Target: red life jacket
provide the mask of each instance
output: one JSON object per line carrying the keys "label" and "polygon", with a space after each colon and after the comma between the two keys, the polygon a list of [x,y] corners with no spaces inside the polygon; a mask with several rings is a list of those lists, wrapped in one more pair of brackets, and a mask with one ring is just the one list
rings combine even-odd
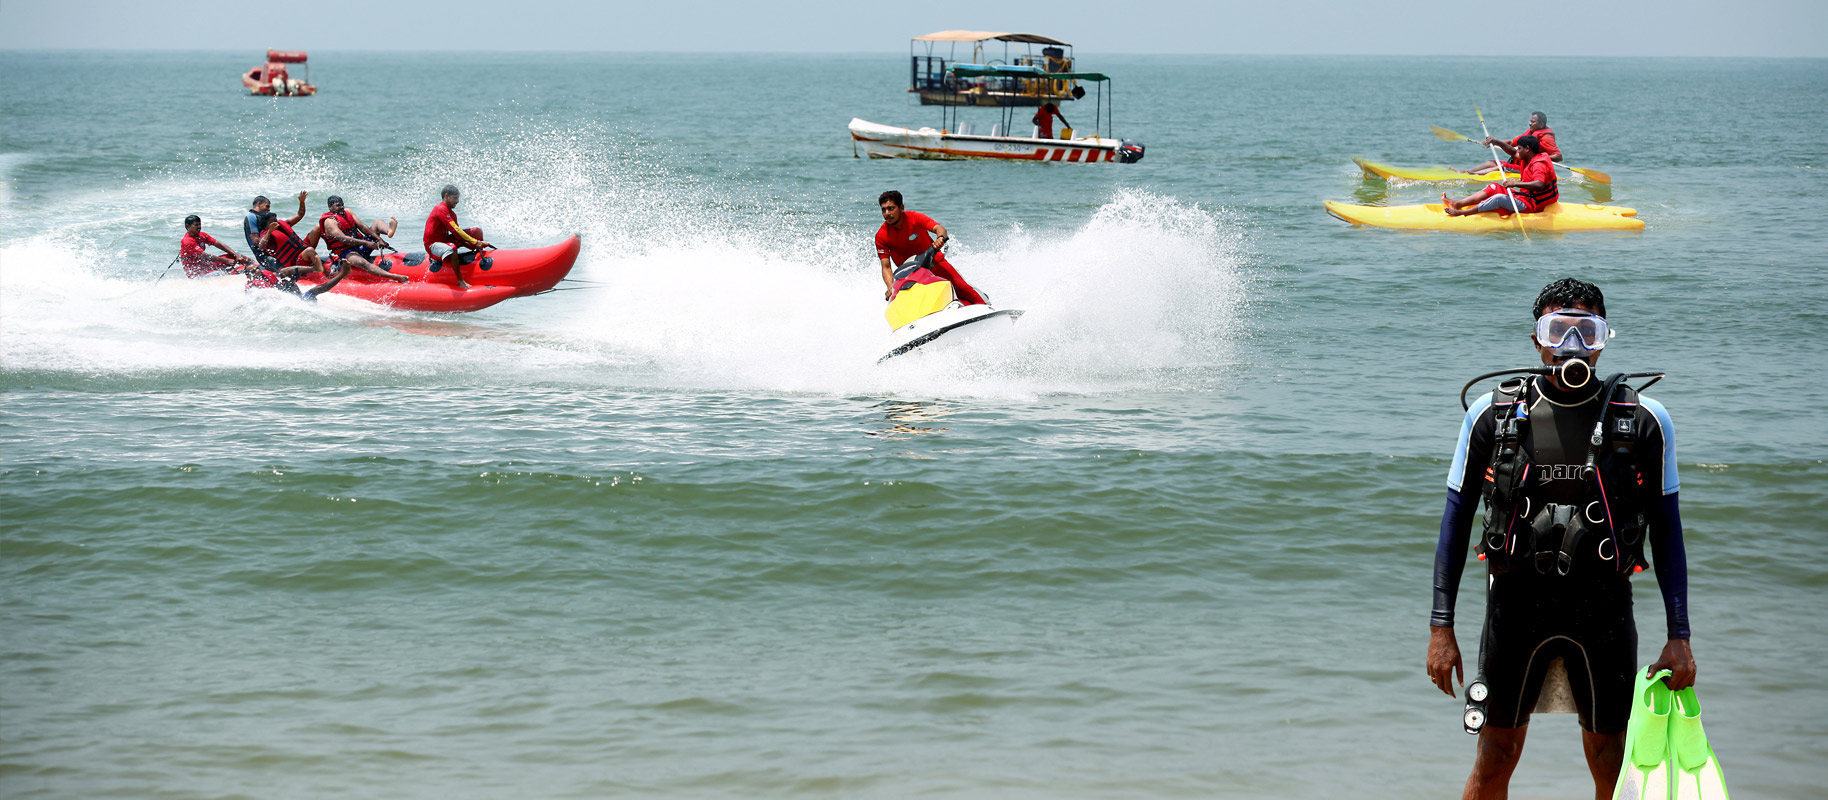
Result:
{"label": "red life jacket", "polygon": [[[1549,138],[1549,142],[1553,141],[1553,130],[1546,127],[1542,129],[1527,131],[1510,141],[1513,148],[1517,146],[1517,141],[1526,135],[1537,137],[1540,143],[1545,135]],[[1520,169],[1523,165],[1514,151],[1506,164]],[[1545,146],[1539,146],[1539,151],[1552,155],[1558,154],[1559,150],[1552,152]]]}
{"label": "red life jacket", "polygon": [[[345,209],[342,213],[336,213],[326,212],[320,216],[320,220],[317,226],[321,236],[325,229],[325,220],[336,219],[342,233],[345,237],[362,238],[362,234],[352,213]],[[334,257],[339,258],[350,252],[358,249],[361,245],[351,245],[339,242],[333,239],[326,239]]]}
{"label": "red life jacket", "polygon": [[265,248],[266,252],[274,258],[282,268],[294,266],[305,248],[305,244],[287,222],[280,220],[278,229],[272,232],[268,240],[270,244]]}
{"label": "red life jacket", "polygon": [[[1533,212],[1539,211],[1551,204],[1558,202],[1559,196],[1557,178],[1553,162],[1547,154],[1538,153],[1523,168],[1521,175],[1524,180],[1544,180],[1545,186],[1539,189],[1526,189],[1520,188],[1511,190],[1518,199],[1529,206],[1528,211]],[[1538,165],[1541,169],[1531,170]]]}

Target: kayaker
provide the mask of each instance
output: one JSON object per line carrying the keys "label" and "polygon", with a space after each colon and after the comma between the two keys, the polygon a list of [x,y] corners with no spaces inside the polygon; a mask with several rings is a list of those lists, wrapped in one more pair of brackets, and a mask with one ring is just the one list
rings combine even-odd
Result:
{"label": "kayaker", "polygon": [[1558,201],[1558,184],[1554,166],[1547,155],[1542,153],[1535,137],[1526,135],[1518,138],[1514,151],[1524,162],[1519,177],[1488,184],[1483,190],[1460,200],[1452,200],[1443,192],[1444,211],[1449,217],[1492,211],[1515,213],[1534,213]]}
{"label": "kayaker", "polygon": [[309,246],[296,232],[292,226],[299,217],[284,221],[270,211],[259,215],[256,223],[261,231],[255,241],[255,249],[262,266],[270,270],[280,270],[303,267],[306,273],[325,270],[324,265],[314,248]]}
{"label": "kayaker", "polygon": [[1058,117],[1064,129],[1072,127],[1054,103],[1049,102],[1042,105],[1032,119],[1036,127],[1036,133],[1035,138],[1050,139],[1054,138],[1053,127],[1053,118]]}
{"label": "kayaker", "polygon": [[[949,241],[948,230],[931,218],[918,212],[905,211],[901,192],[889,189],[879,196],[879,205],[884,222],[875,235],[875,243],[885,285],[885,301],[893,294],[893,273],[896,267],[932,247],[943,248]],[[985,304],[987,300],[964,280],[941,252],[936,252],[930,266],[932,272],[951,283],[955,294],[963,305]]]}
{"label": "kayaker", "polygon": [[[194,278],[238,273],[245,265],[252,263],[252,259],[234,251],[211,235],[202,231],[200,216],[193,214],[184,219],[185,233],[180,241],[180,260],[187,277]],[[210,245],[222,250],[225,255],[209,256],[206,251]]]}
{"label": "kayaker", "polygon": [[[1512,157],[1505,164],[1507,171],[1517,171],[1527,162],[1517,154],[1515,148],[1518,141],[1524,136],[1534,136],[1539,142],[1538,149],[1542,152],[1548,154],[1553,162],[1562,162],[1562,154],[1556,142],[1554,133],[1547,125],[1544,112],[1536,111],[1531,114],[1525,134],[1507,141],[1487,136],[1481,144],[1488,147],[1496,146]],[[1467,174],[1487,174],[1499,166],[1493,161],[1487,161],[1478,166],[1466,171]]]}
{"label": "kayaker", "polygon": [[491,244],[483,240],[483,232],[479,227],[460,228],[454,209],[460,202],[460,191],[453,185],[445,185],[441,191],[441,201],[435,205],[428,216],[423,235],[423,243],[429,256],[438,260],[452,271],[459,289],[468,289],[471,285],[462,277],[460,246],[475,254],[491,248]]}
{"label": "kayaker", "polygon": [[1646,543],[1663,601],[1668,639],[1650,670],[1671,670],[1667,685],[1676,691],[1694,684],[1696,675],[1687,611],[1686,562],[1679,511],[1676,446],[1669,414],[1659,402],[1595,377],[1594,367],[1611,334],[1600,288],[1571,278],[1548,284],[1535,300],[1533,342],[1542,364],[1568,371],[1507,382],[1472,405],[1464,416],[1447,480],[1449,491],[1437,541],[1426,675],[1451,697],[1455,680],[1466,683],[1462,656],[1454,634],[1454,609],[1477,506],[1487,503],[1478,549],[1489,575],[1478,582],[1488,591],[1477,678],[1488,688],[1474,764],[1462,797],[1505,797],[1550,660],[1562,658],[1579,718],[1586,758],[1600,797],[1609,797],[1620,770],[1637,669],[1638,635],[1633,616],[1631,576],[1643,568]]}
{"label": "kayaker", "polygon": [[[255,241],[263,229],[259,221],[260,215],[268,213],[271,209],[271,203],[266,196],[256,196],[248,212],[244,217],[244,237],[252,250],[258,251]],[[296,214],[287,222],[294,227],[307,214],[305,203],[307,192],[302,191],[297,194],[298,206]]]}
{"label": "kayaker", "polygon": [[333,265],[344,264],[376,276],[404,283],[408,281],[408,277],[388,272],[370,261],[369,257],[382,246],[381,236],[392,236],[397,228],[397,220],[390,218],[389,223],[383,226],[377,218],[372,226],[364,224],[348,210],[340,196],[331,196],[327,201],[328,212],[320,216],[317,231],[330,249],[332,256],[329,263]]}

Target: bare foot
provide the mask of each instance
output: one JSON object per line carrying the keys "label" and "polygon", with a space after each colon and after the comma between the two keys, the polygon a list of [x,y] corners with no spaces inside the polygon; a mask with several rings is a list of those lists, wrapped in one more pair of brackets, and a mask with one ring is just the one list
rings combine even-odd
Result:
{"label": "bare foot", "polygon": [[468,282],[459,281],[456,287],[460,290],[467,290],[473,287]]}

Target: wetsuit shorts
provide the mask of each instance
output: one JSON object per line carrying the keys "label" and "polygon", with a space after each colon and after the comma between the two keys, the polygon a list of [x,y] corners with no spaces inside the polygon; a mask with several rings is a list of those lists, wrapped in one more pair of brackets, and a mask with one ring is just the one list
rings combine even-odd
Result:
{"label": "wetsuit shorts", "polygon": [[1552,659],[1562,657],[1583,730],[1606,734],[1624,731],[1629,718],[1637,655],[1637,634],[1633,617],[1630,581],[1612,576],[1583,580],[1572,576],[1542,575],[1527,567],[1495,576],[1489,596],[1480,652],[1480,671],[1488,687],[1487,725],[1511,729],[1528,725]]}

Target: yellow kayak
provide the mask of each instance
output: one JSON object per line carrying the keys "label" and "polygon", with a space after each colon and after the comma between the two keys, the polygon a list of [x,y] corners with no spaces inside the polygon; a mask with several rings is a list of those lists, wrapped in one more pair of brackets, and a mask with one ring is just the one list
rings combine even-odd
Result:
{"label": "yellow kayak", "polygon": [[1451,217],[1445,215],[1442,204],[1408,205],[1384,207],[1360,205],[1328,201],[1323,204],[1330,215],[1352,224],[1396,229],[1464,232],[1495,232],[1518,231],[1520,219],[1525,230],[1540,231],[1642,230],[1646,223],[1636,218],[1637,211],[1631,208],[1593,204],[1555,203],[1540,212],[1502,216],[1497,212]]}
{"label": "yellow kayak", "polygon": [[1479,175],[1472,175],[1439,166],[1431,167],[1398,167],[1354,157],[1355,161],[1367,177],[1418,181],[1493,182],[1508,177],[1516,177],[1517,173],[1503,174],[1499,170]]}

